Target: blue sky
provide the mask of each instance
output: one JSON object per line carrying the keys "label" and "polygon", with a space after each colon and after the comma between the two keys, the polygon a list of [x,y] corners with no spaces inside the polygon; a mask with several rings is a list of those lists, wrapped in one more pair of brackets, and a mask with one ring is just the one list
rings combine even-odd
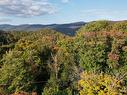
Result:
{"label": "blue sky", "polygon": [[43,24],[62,23],[66,23],[82,21],[89,22],[87,21],[100,20],[127,20],[127,0],[0,0],[0,24]]}

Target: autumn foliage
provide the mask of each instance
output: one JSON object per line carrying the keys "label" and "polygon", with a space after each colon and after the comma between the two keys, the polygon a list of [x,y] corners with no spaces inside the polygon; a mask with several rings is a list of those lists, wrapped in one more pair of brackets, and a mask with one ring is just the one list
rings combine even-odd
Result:
{"label": "autumn foliage", "polygon": [[116,22],[108,21],[95,21],[89,23],[82,27],[78,30],[76,35],[72,37],[62,34],[54,30],[48,29],[44,29],[33,32],[7,32],[1,31],[0,34],[0,94],[5,95],[38,95],[98,95],[127,95],[127,35],[127,22],[125,21]]}

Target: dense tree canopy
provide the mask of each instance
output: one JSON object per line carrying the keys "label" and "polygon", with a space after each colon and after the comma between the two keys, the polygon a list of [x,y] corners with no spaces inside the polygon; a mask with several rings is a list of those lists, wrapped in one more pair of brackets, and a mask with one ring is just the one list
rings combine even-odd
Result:
{"label": "dense tree canopy", "polygon": [[17,32],[19,31],[11,32],[7,32],[1,31],[0,34],[0,94],[5,95],[11,94],[18,95],[18,93],[23,93],[26,95],[32,95],[29,93],[36,93],[39,95],[99,95],[126,95],[127,93],[127,50],[127,21],[120,22],[104,21],[95,21],[89,23],[86,25],[81,27],[78,32],[76,36],[70,37],[53,30],[49,29],[43,29],[38,31],[32,32]]}

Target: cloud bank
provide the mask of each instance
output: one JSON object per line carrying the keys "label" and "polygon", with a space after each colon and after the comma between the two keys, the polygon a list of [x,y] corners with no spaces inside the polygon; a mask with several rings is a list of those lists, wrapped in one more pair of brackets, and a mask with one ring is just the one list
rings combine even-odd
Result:
{"label": "cloud bank", "polygon": [[55,9],[53,5],[48,2],[48,0],[0,0],[0,13],[4,15],[11,16],[27,17],[34,16],[38,16],[48,14],[50,14],[55,12]]}

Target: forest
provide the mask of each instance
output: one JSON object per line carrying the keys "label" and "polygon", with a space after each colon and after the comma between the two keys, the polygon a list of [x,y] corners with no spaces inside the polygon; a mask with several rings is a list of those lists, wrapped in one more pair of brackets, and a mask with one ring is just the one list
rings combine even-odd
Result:
{"label": "forest", "polygon": [[35,31],[27,32],[23,31],[0,31],[0,95],[127,95],[127,21],[111,21],[104,20],[100,21],[93,21],[88,23],[84,25],[76,32],[75,36],[69,36],[48,28]]}

